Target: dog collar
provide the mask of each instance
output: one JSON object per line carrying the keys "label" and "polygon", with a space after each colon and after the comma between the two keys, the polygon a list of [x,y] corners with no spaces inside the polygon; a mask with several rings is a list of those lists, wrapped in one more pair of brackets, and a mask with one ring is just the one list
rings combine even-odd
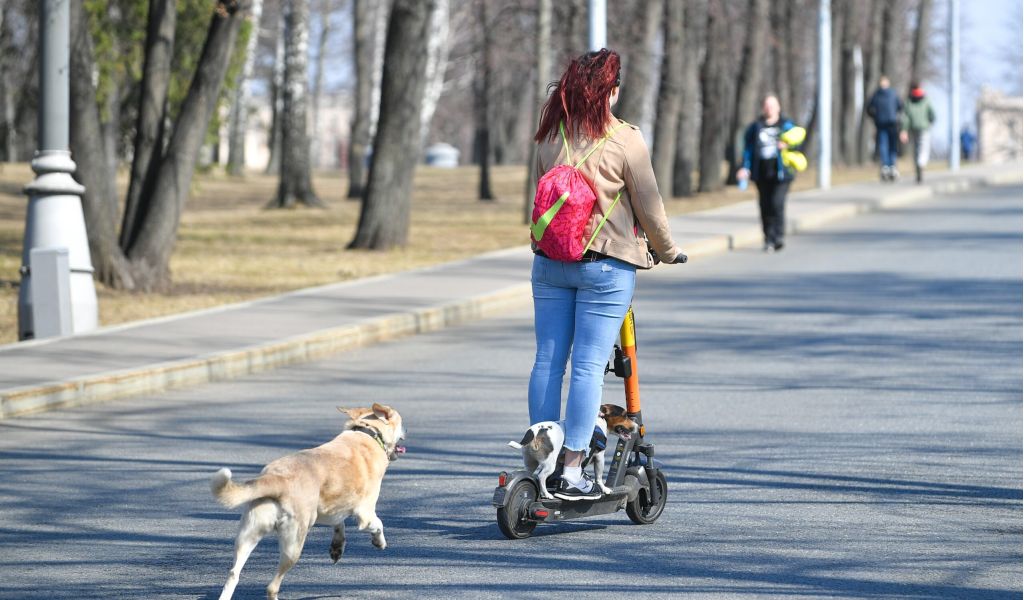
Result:
{"label": "dog collar", "polygon": [[378,430],[370,427],[358,426],[354,426],[349,429],[352,431],[357,431],[368,435],[375,440],[382,449],[388,456],[391,460],[392,453],[388,451],[388,450],[381,434]]}

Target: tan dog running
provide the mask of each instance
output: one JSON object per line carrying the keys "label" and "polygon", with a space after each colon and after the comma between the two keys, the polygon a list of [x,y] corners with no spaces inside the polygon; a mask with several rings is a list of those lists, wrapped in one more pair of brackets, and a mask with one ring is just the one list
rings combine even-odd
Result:
{"label": "tan dog running", "polygon": [[280,554],[279,570],[266,589],[269,600],[277,600],[282,579],[300,557],[309,529],[316,523],[332,525],[334,529],[330,550],[331,559],[337,563],[345,548],[344,519],[354,515],[359,530],[369,530],[374,546],[383,550],[386,546],[382,523],[375,511],[383,476],[389,463],[405,450],[400,444],[406,434],[399,412],[387,406],[375,404],[371,408],[339,409],[350,417],[342,433],[326,444],[289,455],[269,463],[259,477],[241,484],[232,481],[230,469],[221,469],[212,477],[211,488],[216,499],[228,508],[248,503],[241,516],[240,529],[235,542],[235,561],[219,599],[230,600],[238,582],[240,570],[262,537],[275,530],[279,538]]}

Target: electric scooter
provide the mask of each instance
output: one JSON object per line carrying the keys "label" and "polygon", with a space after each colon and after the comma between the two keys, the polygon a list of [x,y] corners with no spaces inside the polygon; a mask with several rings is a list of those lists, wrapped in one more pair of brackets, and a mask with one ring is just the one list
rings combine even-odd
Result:
{"label": "electric scooter", "polygon": [[661,463],[655,459],[654,445],[645,439],[645,427],[642,419],[637,368],[635,327],[633,309],[629,307],[620,330],[619,343],[614,348],[614,354],[606,373],[610,371],[624,380],[627,415],[638,424],[637,432],[626,440],[619,437],[605,482],[612,492],[597,499],[565,501],[557,498],[549,499],[540,497],[539,490],[541,485],[556,487],[561,475],[559,468],[546,482],[541,482],[530,472],[524,469],[500,472],[492,502],[497,511],[497,523],[502,533],[510,539],[522,539],[530,536],[538,524],[609,514],[624,509],[631,520],[638,524],[651,524],[661,516],[666,504],[668,492],[667,480],[661,469]]}

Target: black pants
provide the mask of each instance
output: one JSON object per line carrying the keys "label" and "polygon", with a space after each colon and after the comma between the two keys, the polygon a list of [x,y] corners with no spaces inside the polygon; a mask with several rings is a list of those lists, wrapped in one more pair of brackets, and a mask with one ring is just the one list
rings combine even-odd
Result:
{"label": "black pants", "polygon": [[762,225],[764,234],[765,244],[775,247],[783,244],[785,231],[785,201],[790,181],[779,182],[773,179],[763,178],[756,182],[759,195],[759,202]]}

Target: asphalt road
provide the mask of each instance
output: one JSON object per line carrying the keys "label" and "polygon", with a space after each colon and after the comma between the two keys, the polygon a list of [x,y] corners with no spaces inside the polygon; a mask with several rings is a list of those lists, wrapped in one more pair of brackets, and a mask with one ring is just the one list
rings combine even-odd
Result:
{"label": "asphalt road", "polygon": [[[390,546],[381,552],[351,527],[347,554],[337,566],[328,559],[330,528],[315,528],[302,558],[283,583],[282,598],[704,598],[1021,598],[1022,586],[1022,189],[1010,187],[938,199],[903,210],[865,216],[791,239],[778,256],[747,250],[642,274],[636,300],[641,386],[649,436],[666,464],[671,494],[665,513],[655,525],[633,526],[624,513],[539,528],[531,539],[510,542],[499,534],[489,502],[499,469],[515,466],[518,457],[504,442],[519,438],[526,425],[525,389],[532,356],[531,311],[364,349],[321,362],[184,391],[0,422],[0,597],[14,599],[129,598],[217,598],[230,564],[238,513],[220,508],[209,495],[208,477],[223,465],[244,479],[278,456],[321,443],[336,434],[343,420],[334,407],[383,402],[400,409],[410,430],[409,453],[391,466],[378,507]],[[244,569],[235,598],[262,599],[277,562],[276,540],[266,539]],[[620,383],[609,377],[605,401],[621,399]]]}

